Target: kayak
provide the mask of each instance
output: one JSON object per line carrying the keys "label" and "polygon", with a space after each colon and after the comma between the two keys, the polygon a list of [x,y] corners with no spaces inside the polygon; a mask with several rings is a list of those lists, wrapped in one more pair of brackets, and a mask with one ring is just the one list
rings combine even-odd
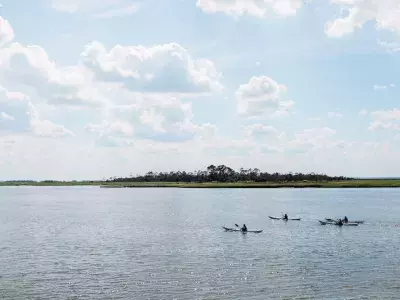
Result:
{"label": "kayak", "polygon": [[356,223],[343,223],[343,225],[340,225],[336,223],[338,222],[324,221],[319,220],[320,224],[323,225],[327,225],[327,224],[339,226],[357,226],[360,224]]}
{"label": "kayak", "polygon": [[[243,232],[240,229],[230,228],[229,228],[222,226],[225,231],[233,232]],[[260,233],[264,230],[248,230],[245,232],[242,233]]]}
{"label": "kayak", "polygon": [[[270,219],[277,220],[284,220],[286,221],[286,219],[285,219],[282,217],[275,217],[269,216]],[[299,221],[302,219],[300,218],[290,218],[288,220],[294,220]]]}
{"label": "kayak", "polygon": [[[364,222],[365,221],[357,220],[355,221],[348,221],[348,223],[352,223],[363,224]],[[336,222],[337,220],[329,218],[325,218],[326,221],[331,222]]]}
{"label": "kayak", "polygon": [[320,224],[323,225],[327,225],[327,224],[339,226],[357,226],[360,224],[356,223],[343,223],[343,225],[340,225],[336,223],[338,222],[324,221],[319,220]]}

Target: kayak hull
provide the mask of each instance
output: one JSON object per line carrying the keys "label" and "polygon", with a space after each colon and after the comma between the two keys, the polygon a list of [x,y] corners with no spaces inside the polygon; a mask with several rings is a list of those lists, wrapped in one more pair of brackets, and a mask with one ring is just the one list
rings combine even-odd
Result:
{"label": "kayak hull", "polygon": [[[355,221],[348,221],[348,223],[353,223],[362,224],[365,222],[361,220],[357,220]],[[326,221],[331,222],[336,222],[336,220],[334,219],[329,218],[325,218]]]}
{"label": "kayak hull", "polygon": [[328,225],[344,226],[357,226],[360,224],[356,223],[343,223],[343,225],[340,225],[336,223],[338,222],[324,221],[319,220],[319,221],[321,225],[325,225],[330,224]]}
{"label": "kayak hull", "polygon": [[299,221],[302,219],[300,218],[291,218],[287,219],[287,220],[281,217],[275,217],[269,216],[270,219],[277,220],[286,220],[284,221],[291,220]]}
{"label": "kayak hull", "polygon": [[222,226],[222,228],[226,231],[231,232],[235,232],[250,233],[260,233],[264,231],[262,230],[247,230],[246,232],[242,232],[240,229],[230,228],[229,228]]}

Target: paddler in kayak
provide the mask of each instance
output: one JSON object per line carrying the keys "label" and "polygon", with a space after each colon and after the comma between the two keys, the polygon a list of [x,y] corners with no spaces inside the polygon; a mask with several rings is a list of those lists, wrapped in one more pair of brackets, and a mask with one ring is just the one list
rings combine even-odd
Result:
{"label": "paddler in kayak", "polygon": [[283,217],[284,220],[288,220],[288,216],[286,212],[284,215],[284,219]]}
{"label": "paddler in kayak", "polygon": [[245,224],[244,223],[241,229],[242,232],[247,232],[247,228]]}
{"label": "paddler in kayak", "polygon": [[348,219],[347,216],[345,216],[343,221],[345,222],[343,223],[348,223]]}

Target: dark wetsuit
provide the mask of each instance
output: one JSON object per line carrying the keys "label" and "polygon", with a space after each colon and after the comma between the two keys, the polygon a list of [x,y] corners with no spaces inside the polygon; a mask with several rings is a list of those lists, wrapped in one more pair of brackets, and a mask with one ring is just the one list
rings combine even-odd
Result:
{"label": "dark wetsuit", "polygon": [[244,226],[240,229],[242,230],[240,231],[247,232],[247,228],[246,225],[242,225]]}

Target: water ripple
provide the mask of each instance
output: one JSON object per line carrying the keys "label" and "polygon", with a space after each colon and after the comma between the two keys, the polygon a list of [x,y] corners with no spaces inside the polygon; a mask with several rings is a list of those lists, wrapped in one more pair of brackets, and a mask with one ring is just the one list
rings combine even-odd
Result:
{"label": "water ripple", "polygon": [[[400,213],[399,190],[355,190],[228,190],[135,189],[51,188],[26,188],[14,189],[0,188],[0,298],[5,299],[264,299],[397,299],[400,292],[400,228],[396,226]],[[350,218],[365,219],[366,223],[355,228],[339,228],[335,226],[320,226],[316,220],[329,216],[338,217],[346,213]],[[224,232],[220,226],[246,222],[249,228],[264,229],[262,234],[246,234]],[[267,216],[282,211],[301,217],[301,222],[270,221]]]}

